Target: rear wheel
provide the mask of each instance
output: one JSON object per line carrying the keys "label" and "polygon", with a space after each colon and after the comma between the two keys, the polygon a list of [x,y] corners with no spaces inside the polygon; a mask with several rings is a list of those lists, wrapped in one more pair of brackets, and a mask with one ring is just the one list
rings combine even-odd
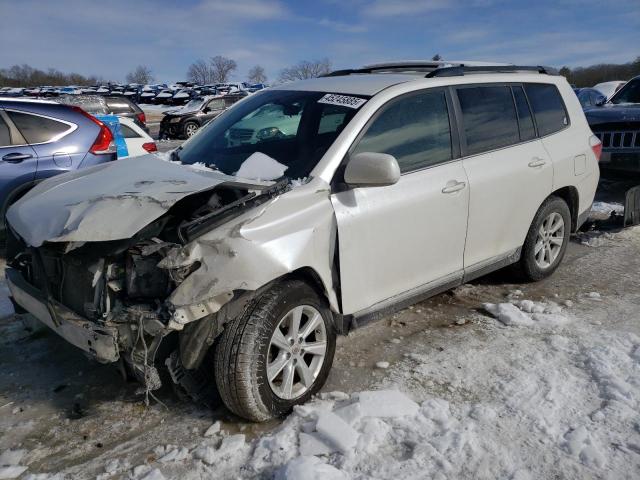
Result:
{"label": "rear wheel", "polygon": [[215,362],[216,383],[223,401],[228,408],[239,416],[255,421],[263,421],[287,413],[296,404],[304,403],[322,387],[328,375],[334,357],[336,336],[326,302],[307,284],[299,280],[287,280],[277,284],[263,294],[250,305],[244,313],[227,325],[216,347]]}
{"label": "rear wheel", "polygon": [[196,122],[187,122],[184,127],[185,136],[186,138],[190,138],[198,132],[199,126]]}
{"label": "rear wheel", "polygon": [[520,263],[520,269],[526,279],[536,281],[550,276],[557,268],[564,257],[569,240],[571,225],[571,216],[569,208],[564,200],[558,197],[552,196],[545,201],[536,214],[527,235],[523,248]]}

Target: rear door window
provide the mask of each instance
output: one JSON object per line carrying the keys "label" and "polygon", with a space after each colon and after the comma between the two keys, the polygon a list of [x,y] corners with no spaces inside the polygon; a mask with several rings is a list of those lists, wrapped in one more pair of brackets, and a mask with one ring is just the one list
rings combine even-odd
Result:
{"label": "rear door window", "polygon": [[564,103],[556,86],[549,84],[525,84],[525,90],[535,117],[539,135],[544,136],[557,132],[565,128],[569,123],[568,117]]}
{"label": "rear door window", "polygon": [[0,147],[3,147],[11,145],[10,131],[8,126],[2,117],[0,115]]}
{"label": "rear door window", "polygon": [[517,115],[511,90],[509,86],[480,86],[482,87],[459,88],[457,92],[462,114],[463,127],[466,138],[467,154],[472,155],[508,146],[519,142],[520,138]]}
{"label": "rear door window", "polygon": [[22,112],[8,111],[7,113],[12,121],[29,144],[45,143],[54,140],[72,128],[67,124],[48,118]]}
{"label": "rear door window", "polygon": [[394,156],[398,162],[402,173],[414,171],[448,161],[452,159],[452,145],[448,109],[444,91],[428,91],[405,96],[390,102],[372,122],[350,155],[363,152],[386,153]]}
{"label": "rear door window", "polygon": [[536,137],[535,129],[533,120],[526,96],[522,87],[518,86],[514,86],[512,89],[514,96],[518,116],[520,135],[520,141],[527,141]]}

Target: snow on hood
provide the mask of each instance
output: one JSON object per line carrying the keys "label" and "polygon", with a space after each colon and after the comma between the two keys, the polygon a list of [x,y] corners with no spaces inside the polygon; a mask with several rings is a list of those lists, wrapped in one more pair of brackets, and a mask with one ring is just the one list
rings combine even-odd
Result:
{"label": "snow on hood", "polygon": [[129,238],[168,211],[171,206],[181,199],[224,183],[231,183],[262,189],[266,184],[252,184],[216,171],[195,168],[164,161],[154,155],[146,155],[133,159],[119,160],[57,176],[42,182],[12,206],[7,213],[7,220],[14,231],[30,245],[37,247],[46,241],[75,242],[119,240]]}

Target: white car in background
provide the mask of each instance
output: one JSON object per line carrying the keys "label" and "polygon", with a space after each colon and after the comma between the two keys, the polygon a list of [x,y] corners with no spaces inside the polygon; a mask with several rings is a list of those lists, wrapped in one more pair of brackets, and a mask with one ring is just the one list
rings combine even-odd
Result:
{"label": "white car in background", "polygon": [[628,82],[625,81],[610,81],[606,82],[599,83],[593,87],[593,88],[601,93],[606,96],[608,100],[619,90]]}
{"label": "white car in background", "polygon": [[120,157],[118,159],[135,157],[157,152],[157,146],[153,138],[135,123],[131,118],[119,116],[118,118],[120,123],[121,131],[127,147],[128,155]]}

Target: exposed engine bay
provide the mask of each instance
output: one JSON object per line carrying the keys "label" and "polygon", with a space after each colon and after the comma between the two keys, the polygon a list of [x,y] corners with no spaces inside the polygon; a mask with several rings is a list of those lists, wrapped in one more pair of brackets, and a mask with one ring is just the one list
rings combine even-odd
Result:
{"label": "exposed engine bay", "polygon": [[244,297],[249,298],[253,293],[238,291],[234,302],[226,303],[222,309],[201,304],[178,307],[169,300],[169,296],[194,272],[202,266],[200,261],[175,261],[184,256],[183,248],[204,234],[247,211],[272,199],[289,188],[287,180],[267,186],[245,186],[231,182],[222,183],[213,188],[184,197],[171,206],[166,213],[127,239],[92,242],[45,242],[39,247],[30,246],[15,232],[9,231],[8,261],[10,285],[26,281],[25,289],[34,288],[42,295],[54,327],[76,322],[78,329],[64,337],[101,362],[119,362],[123,372],[134,375],[150,392],[162,386],[158,365],[166,364],[172,380],[183,385],[193,398],[203,397],[204,381],[198,377],[197,368],[222,327],[231,310],[241,308]]}

